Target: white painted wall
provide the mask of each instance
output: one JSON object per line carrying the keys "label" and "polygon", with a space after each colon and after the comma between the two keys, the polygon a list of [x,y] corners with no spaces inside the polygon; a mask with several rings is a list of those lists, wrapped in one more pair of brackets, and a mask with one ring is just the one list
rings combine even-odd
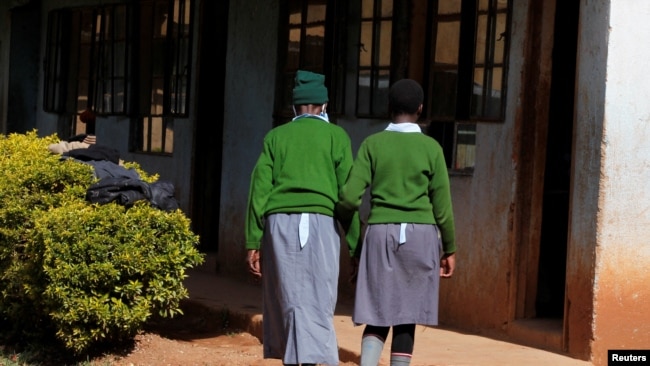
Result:
{"label": "white painted wall", "polygon": [[604,106],[597,105],[598,99],[592,99],[587,89],[580,96],[587,106],[598,110],[603,114],[587,113],[579,115],[582,127],[591,130],[603,126],[602,139],[589,141],[584,145],[600,152],[601,166],[599,186],[581,186],[582,190],[598,190],[594,292],[594,320],[593,327],[595,335],[593,353],[596,364],[606,364],[607,349],[646,349],[650,342],[650,293],[647,289],[650,282],[650,196],[650,86],[648,82],[647,64],[650,59],[650,46],[642,40],[650,39],[650,2],[640,0],[630,1],[602,1],[599,8],[586,1],[585,10],[596,12],[609,6],[609,23],[607,43],[598,45],[590,43],[589,35],[585,34],[585,54],[598,47],[607,47],[606,72],[605,84],[599,88],[604,94]]}

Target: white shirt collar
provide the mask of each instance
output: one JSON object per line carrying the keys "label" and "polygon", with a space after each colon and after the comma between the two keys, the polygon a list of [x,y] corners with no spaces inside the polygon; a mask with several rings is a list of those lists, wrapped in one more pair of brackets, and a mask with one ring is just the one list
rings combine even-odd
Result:
{"label": "white shirt collar", "polygon": [[415,123],[407,122],[396,124],[391,122],[386,128],[385,130],[387,131],[402,132],[407,132],[411,133],[415,132],[422,133],[421,129],[419,125]]}

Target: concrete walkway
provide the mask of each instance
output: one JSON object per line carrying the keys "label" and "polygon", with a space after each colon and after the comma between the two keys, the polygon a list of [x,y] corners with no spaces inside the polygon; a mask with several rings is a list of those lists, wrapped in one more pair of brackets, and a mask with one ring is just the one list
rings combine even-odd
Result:
{"label": "concrete walkway", "polygon": [[[411,366],[452,366],[469,365],[492,366],[522,365],[531,366],[585,366],[593,364],[555,353],[476,335],[469,334],[447,329],[417,326],[414,353]],[[251,281],[226,277],[198,269],[192,269],[184,283],[189,292],[190,300],[209,307],[222,314],[227,310],[231,325],[244,330],[261,339],[262,335],[261,296],[261,286]],[[351,320],[352,302],[345,299],[339,299],[335,317],[335,324],[339,345],[341,362],[358,362],[361,334],[364,327],[355,327]],[[385,346],[381,365],[388,365],[390,343]]]}

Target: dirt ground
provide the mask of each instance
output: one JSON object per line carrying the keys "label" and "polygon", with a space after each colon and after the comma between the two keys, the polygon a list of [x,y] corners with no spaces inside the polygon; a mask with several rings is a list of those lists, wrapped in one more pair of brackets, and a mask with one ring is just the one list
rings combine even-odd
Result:
{"label": "dirt ground", "polygon": [[[152,322],[146,327],[146,331],[136,337],[134,345],[128,349],[93,359],[93,365],[100,366],[112,365],[117,366],[282,366],[281,360],[262,359],[262,345],[256,337],[246,332],[229,327],[227,314],[210,314],[204,309],[190,305],[185,305],[183,310],[185,315],[171,319],[160,319]],[[339,366],[354,366],[358,363],[348,362],[342,362]]]}

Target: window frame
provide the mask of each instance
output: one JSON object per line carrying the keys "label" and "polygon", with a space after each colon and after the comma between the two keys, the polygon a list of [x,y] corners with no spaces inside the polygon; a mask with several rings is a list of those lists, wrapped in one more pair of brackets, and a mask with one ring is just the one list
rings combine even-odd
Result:
{"label": "window frame", "polygon": [[[43,110],[48,112],[71,116],[64,129],[72,135],[86,132],[86,128],[80,119],[81,113],[90,108],[97,116],[125,116],[130,118],[129,149],[133,152],[171,155],[173,151],[173,126],[175,118],[188,118],[190,111],[190,101],[194,27],[194,8],[197,0],[143,0],[137,3],[119,3],[54,9],[48,13],[43,88]],[[153,51],[153,29],[145,30],[139,20],[147,7],[151,16],[158,4],[167,9],[165,14],[176,14],[178,22],[169,21],[160,42],[163,61],[161,76],[161,110],[152,112],[152,101],[151,96],[154,92],[151,83],[154,68],[146,60],[152,62],[156,56]],[[159,131],[158,144],[152,144],[152,131]],[[152,51],[149,57],[143,57],[142,52]],[[149,21],[149,25],[154,26],[154,21]],[[152,37],[141,39],[148,34]],[[115,28],[116,22],[121,27]]]}
{"label": "window frame", "polygon": [[[427,32],[426,47],[427,47],[425,65],[433,65],[424,69],[425,95],[424,117],[429,121],[428,133],[436,138],[443,146],[448,167],[457,173],[473,173],[474,164],[461,164],[458,155],[459,139],[467,140],[467,136],[459,136],[459,128],[466,125],[484,122],[493,123],[504,123],[506,109],[508,62],[509,58],[512,10],[512,0],[505,0],[505,9],[498,9],[498,0],[462,0],[460,13],[440,16],[437,11],[440,0],[431,1],[427,11]],[[479,16],[488,16],[485,39],[493,41],[504,40],[503,53],[500,64],[494,62],[494,45],[485,45],[484,63],[487,68],[500,67],[502,71],[501,80],[501,88],[498,117],[471,113],[475,87],[474,83],[477,66],[482,66],[477,61],[477,43],[479,26],[478,21]],[[458,43],[458,56],[456,68],[435,64],[436,52],[437,28],[441,18],[453,21],[450,17],[458,17],[460,24],[460,31]],[[456,76],[454,93],[451,95],[454,103],[451,114],[437,113],[434,98],[436,70],[447,70]],[[505,15],[505,30],[496,39],[496,16]],[[483,87],[481,95],[485,102],[491,88]],[[479,10],[480,1],[486,1],[489,7],[484,11]],[[484,85],[491,82],[486,75],[483,79]],[[474,135],[471,139],[476,139],[476,128],[473,128]],[[473,47],[466,47],[469,43]]]}
{"label": "window frame", "polygon": [[[294,116],[292,105],[292,92],[294,84],[295,75],[298,69],[307,70],[325,75],[325,83],[329,93],[329,101],[327,107],[327,112],[331,122],[336,123],[336,118],[343,112],[344,102],[344,87],[343,56],[342,48],[346,44],[345,33],[343,29],[347,19],[345,2],[337,0],[290,0],[281,4],[280,9],[281,16],[279,20],[278,65],[275,99],[274,115],[274,127],[289,122]],[[305,64],[306,38],[308,25],[304,20],[309,17],[308,10],[310,3],[314,5],[319,4],[325,4],[325,20],[310,24],[313,25],[319,23],[324,27],[323,48],[322,46],[323,59],[322,66],[317,68]],[[296,67],[289,65],[289,58],[290,34],[291,29],[300,29],[300,39],[298,55],[298,63]],[[301,22],[293,27],[290,23],[291,6],[290,2],[300,3]]]}
{"label": "window frame", "polygon": [[[388,0],[367,0],[373,3],[372,15],[369,17],[364,17],[363,7],[366,1],[360,0],[361,10],[359,29],[359,38],[357,44],[360,53],[368,51],[363,41],[363,27],[364,23],[370,23],[372,31],[370,50],[370,65],[362,65],[360,55],[357,59],[355,111],[356,116],[362,118],[386,118],[390,116],[386,102],[381,107],[377,106],[375,99],[385,99],[379,97],[380,91],[380,79],[379,75],[383,73],[387,75],[386,79],[387,85],[384,87],[386,96],[394,76],[393,52],[395,52],[393,45],[393,41],[395,38],[395,14],[397,6],[395,1],[391,0],[391,10],[390,15],[386,15],[382,14],[382,2]],[[381,63],[380,56],[382,43],[381,30],[384,22],[390,22],[390,29],[388,49],[389,60],[387,66]],[[361,89],[361,78],[365,70],[369,76],[367,98],[367,112],[361,111],[360,100],[362,94]]]}
{"label": "window frame", "polygon": [[[131,126],[130,150],[139,153],[169,155],[173,154],[173,126],[176,118],[188,118],[190,110],[190,102],[193,38],[195,0],[145,0],[140,3],[140,13],[138,18],[142,27],[138,33],[139,45],[136,57],[139,70],[149,70],[149,73],[139,73],[139,96],[136,103],[138,107]],[[152,20],[147,24],[148,19],[154,19],[160,5],[167,5],[166,14],[174,14],[175,2],[179,2],[178,16],[179,22],[167,22],[165,30],[160,34],[155,33],[157,24]],[[155,65],[156,56],[155,49],[157,44],[164,56],[162,65]],[[179,90],[185,93],[183,98],[174,98],[174,95],[182,94]],[[156,80],[161,88],[155,89]],[[184,88],[177,87],[184,82]],[[184,60],[185,67],[180,66]],[[162,94],[155,91],[162,90]],[[179,47],[182,42],[185,46]]]}
{"label": "window frame", "polygon": [[[130,48],[127,35],[130,12],[126,4],[107,4],[93,7],[83,7],[56,9],[49,13],[46,40],[46,56],[44,62],[44,86],[43,109],[47,112],[73,115],[69,129],[72,134],[86,130],[78,115],[88,108],[99,115],[126,115],[128,108],[129,81],[130,75],[128,48]],[[116,77],[115,62],[115,41],[124,41],[123,75]],[[115,37],[116,29],[113,25],[118,10],[123,11],[123,37]],[[89,28],[93,32],[83,40],[82,34],[84,21],[90,22]],[[121,107],[117,109],[114,103],[116,94],[123,93]],[[107,95],[111,101],[110,108],[106,108],[100,100]],[[109,93],[99,93],[100,84],[109,85]],[[115,88],[115,80],[122,80],[122,89]],[[107,22],[109,27],[103,27]],[[109,68],[104,67],[108,62]],[[107,37],[107,32],[112,34]],[[81,52],[85,48],[87,52]]]}

